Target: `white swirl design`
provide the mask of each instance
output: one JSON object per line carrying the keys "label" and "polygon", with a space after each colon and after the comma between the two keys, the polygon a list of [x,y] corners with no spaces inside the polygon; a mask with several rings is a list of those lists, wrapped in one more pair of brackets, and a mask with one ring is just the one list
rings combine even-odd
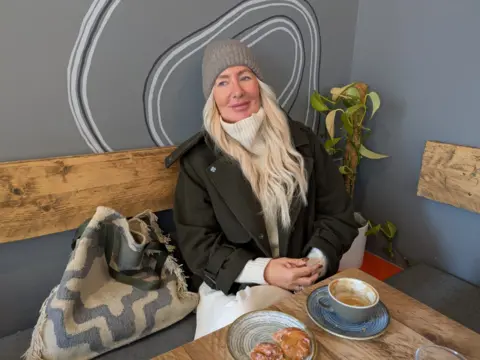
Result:
{"label": "white swirl design", "polygon": [[68,95],[71,111],[79,131],[82,136],[92,151],[98,153],[112,150],[103,138],[95,122],[89,106],[87,92],[88,73],[91,65],[91,61],[99,38],[113,12],[121,0],[94,0],[83,20],[80,31],[71,54],[67,70],[67,77]]}
{"label": "white swirl design", "polygon": [[[264,9],[272,10],[273,16],[257,24],[253,28],[243,32],[239,39],[251,47],[274,32],[283,31],[293,40],[295,52],[292,73],[285,87],[279,95],[279,101],[283,108],[295,102],[306,61],[304,39],[298,26],[292,19],[282,15],[282,9],[296,10],[306,22],[310,41],[308,63],[308,96],[318,85],[318,73],[320,61],[320,39],[319,28],[314,11],[305,0],[245,0],[205,27],[177,43],[158,58],[145,81],[144,104],[146,124],[153,140],[158,146],[173,145],[171,138],[164,128],[160,104],[163,91],[171,74],[183,61],[204,48],[206,44],[242,19],[247,20],[246,16],[257,10]],[[112,151],[111,147],[107,144],[95,123],[94,117],[89,106],[87,92],[88,76],[93,56],[99,39],[108,21],[121,0],[94,0],[84,18],[68,64],[68,94],[70,107],[79,132],[93,152]],[[307,107],[304,123],[316,126],[317,114]]]}
{"label": "white swirl design", "polygon": [[[304,62],[304,49],[301,35],[299,31],[291,20],[279,19],[274,19],[266,22],[249,34],[239,39],[243,42],[245,42],[251,37],[268,25],[272,24],[281,23],[288,25],[291,29],[281,26],[277,27],[268,31],[247,45],[251,47],[270,34],[276,31],[284,31],[292,38],[295,44],[294,67],[292,71],[292,74],[287,84],[284,89],[278,97],[278,100],[283,108],[285,107],[295,91],[300,81],[302,71]],[[285,99],[285,94],[290,88],[290,92]],[[293,82],[294,86],[291,86]]]}

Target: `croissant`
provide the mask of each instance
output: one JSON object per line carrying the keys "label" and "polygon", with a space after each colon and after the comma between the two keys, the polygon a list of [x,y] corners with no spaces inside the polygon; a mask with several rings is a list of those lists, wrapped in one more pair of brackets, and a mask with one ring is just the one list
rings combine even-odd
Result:
{"label": "croissant", "polygon": [[255,346],[250,355],[250,360],[285,360],[285,358],[281,348],[276,344],[272,343],[268,343],[260,343]]}
{"label": "croissant", "polygon": [[286,358],[290,360],[302,360],[306,359],[309,355],[311,351],[311,345],[309,337],[307,333],[300,329],[291,327],[282,329],[273,334],[273,338],[275,342],[279,345],[283,352]]}

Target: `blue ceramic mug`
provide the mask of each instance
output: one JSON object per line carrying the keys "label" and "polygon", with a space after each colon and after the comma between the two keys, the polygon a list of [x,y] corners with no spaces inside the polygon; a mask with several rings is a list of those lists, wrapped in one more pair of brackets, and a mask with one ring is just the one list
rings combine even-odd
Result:
{"label": "blue ceramic mug", "polygon": [[372,314],[376,305],[378,304],[380,298],[378,293],[374,287],[364,281],[352,278],[340,278],[332,281],[328,287],[329,299],[328,304],[320,299],[318,304],[328,311],[335,312],[338,316],[351,323],[358,323],[367,320]]}

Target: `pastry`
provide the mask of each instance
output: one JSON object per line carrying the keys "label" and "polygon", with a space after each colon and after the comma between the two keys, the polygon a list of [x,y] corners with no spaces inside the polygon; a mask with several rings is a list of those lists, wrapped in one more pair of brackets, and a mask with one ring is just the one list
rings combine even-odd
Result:
{"label": "pastry", "polygon": [[291,327],[282,329],[273,334],[273,338],[275,342],[279,345],[283,352],[286,358],[290,360],[303,360],[307,358],[310,354],[311,350],[311,343],[308,334],[302,330],[298,328]]}
{"label": "pastry", "polygon": [[250,360],[285,360],[284,355],[279,345],[272,343],[263,342],[265,343],[260,343],[255,346],[250,355]]}

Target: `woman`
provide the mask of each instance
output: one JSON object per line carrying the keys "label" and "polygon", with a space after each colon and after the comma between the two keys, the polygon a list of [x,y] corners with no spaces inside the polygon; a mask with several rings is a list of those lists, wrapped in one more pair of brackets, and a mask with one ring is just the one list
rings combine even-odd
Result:
{"label": "woman", "polygon": [[351,202],[344,188],[341,175],[312,131],[300,123],[290,120],[280,108],[271,89],[263,82],[259,67],[249,48],[235,40],[214,41],[206,47],[203,60],[203,89],[206,101],[203,113],[204,130],[181,145],[167,160],[167,167],[180,158],[181,165],[175,198],[174,213],[178,236],[178,245],[189,268],[204,281],[199,289],[200,301],[197,311],[196,339],[229,324],[243,313],[266,307],[296,291],[336,272],[342,255],[348,250],[357,233]]}

